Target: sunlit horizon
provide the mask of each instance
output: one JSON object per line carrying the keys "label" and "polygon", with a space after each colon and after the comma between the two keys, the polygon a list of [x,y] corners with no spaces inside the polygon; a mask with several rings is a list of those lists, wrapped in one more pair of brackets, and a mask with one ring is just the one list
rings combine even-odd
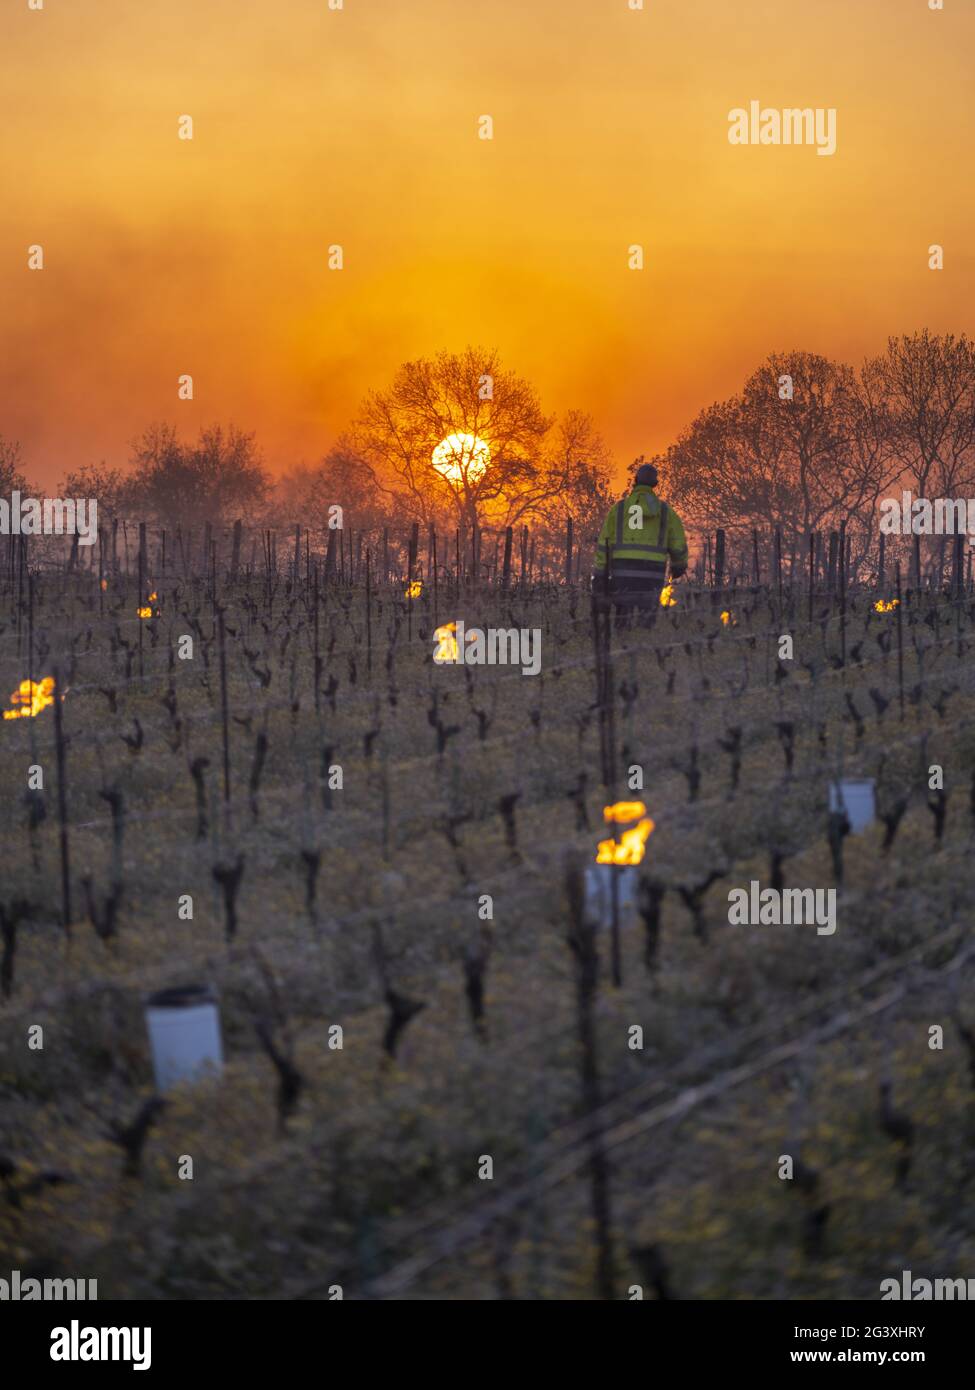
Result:
{"label": "sunlit horizon", "polygon": [[[588,411],[614,451],[617,476],[637,454],[662,451],[704,406],[733,394],[769,352],[801,349],[856,363],[883,350],[889,334],[962,331],[972,298],[973,192],[956,171],[967,166],[973,101],[965,67],[975,34],[975,14],[960,7],[894,6],[883,0],[727,4],[719,0],[628,10],[627,4],[497,2],[488,15],[442,0],[329,10],[322,0],[299,0],[282,12],[173,0],[162,10],[103,0],[85,7],[7,8],[0,20],[7,74],[0,101],[6,139],[0,290],[5,308],[0,393],[0,435],[21,442],[29,476],[48,486],[83,463],[125,464],[131,442],[151,421],[171,422],[186,439],[218,420],[251,430],[274,473],[317,462],[351,424],[365,395],[388,384],[401,363],[482,343],[536,387],[545,412]],[[728,111],[751,102],[837,108],[836,154],[824,159],[808,148],[739,147],[728,143]],[[928,270],[930,244],[945,247],[945,270]],[[28,247],[44,246],[44,270],[27,270]],[[177,138],[182,116],[193,116],[193,140]],[[478,138],[483,114],[493,117],[493,139]],[[193,399],[179,397],[182,376],[193,376]],[[630,269],[632,246],[642,247],[643,269]]]}

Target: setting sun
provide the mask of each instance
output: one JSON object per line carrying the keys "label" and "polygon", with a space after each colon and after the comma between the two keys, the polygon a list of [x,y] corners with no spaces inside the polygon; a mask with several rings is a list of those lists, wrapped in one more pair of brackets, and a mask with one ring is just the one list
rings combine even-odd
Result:
{"label": "setting sun", "polygon": [[453,484],[465,482],[476,483],[484,474],[490,461],[490,451],[488,445],[479,437],[469,434],[453,434],[448,436],[432,451],[432,463],[435,470]]}

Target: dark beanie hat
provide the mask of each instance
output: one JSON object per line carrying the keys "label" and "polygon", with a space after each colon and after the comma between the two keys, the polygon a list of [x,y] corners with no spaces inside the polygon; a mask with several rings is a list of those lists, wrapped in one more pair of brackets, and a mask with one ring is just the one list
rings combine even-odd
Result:
{"label": "dark beanie hat", "polygon": [[658,473],[656,468],[651,464],[644,463],[637,470],[635,477],[635,481],[636,485],[655,487],[658,481]]}

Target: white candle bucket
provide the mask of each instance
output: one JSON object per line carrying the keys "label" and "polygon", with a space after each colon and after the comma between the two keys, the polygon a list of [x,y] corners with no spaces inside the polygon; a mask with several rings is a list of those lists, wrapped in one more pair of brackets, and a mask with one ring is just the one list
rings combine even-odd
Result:
{"label": "white candle bucket", "polygon": [[830,784],[829,793],[829,808],[832,813],[845,810],[852,833],[860,833],[875,820],[875,780],[866,778],[846,778]]}
{"label": "white candle bucket", "polygon": [[585,873],[585,891],[587,916],[601,927],[610,927],[612,923],[612,897],[614,876],[617,884],[618,919],[621,925],[636,907],[639,875],[639,869],[634,866],[623,866],[604,863],[587,866]]}
{"label": "white candle bucket", "polygon": [[146,1001],[145,1013],[152,1054],[157,1089],[163,1092],[184,1081],[197,1081],[208,1069],[218,1074],[222,1067],[222,1051],[217,1000],[207,986],[188,986],[168,989],[153,994]]}

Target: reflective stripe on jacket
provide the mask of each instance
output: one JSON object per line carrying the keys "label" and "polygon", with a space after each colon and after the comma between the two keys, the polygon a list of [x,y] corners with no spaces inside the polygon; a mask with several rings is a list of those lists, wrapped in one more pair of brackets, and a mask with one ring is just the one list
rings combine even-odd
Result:
{"label": "reflective stripe on jacket", "polygon": [[605,520],[597,543],[595,566],[597,573],[605,573],[609,560],[612,577],[624,581],[631,578],[665,578],[668,556],[674,569],[681,572],[686,568],[688,557],[686,538],[680,518],[667,504],[658,499],[650,487],[642,485],[634,488],[628,496],[611,508]]}

